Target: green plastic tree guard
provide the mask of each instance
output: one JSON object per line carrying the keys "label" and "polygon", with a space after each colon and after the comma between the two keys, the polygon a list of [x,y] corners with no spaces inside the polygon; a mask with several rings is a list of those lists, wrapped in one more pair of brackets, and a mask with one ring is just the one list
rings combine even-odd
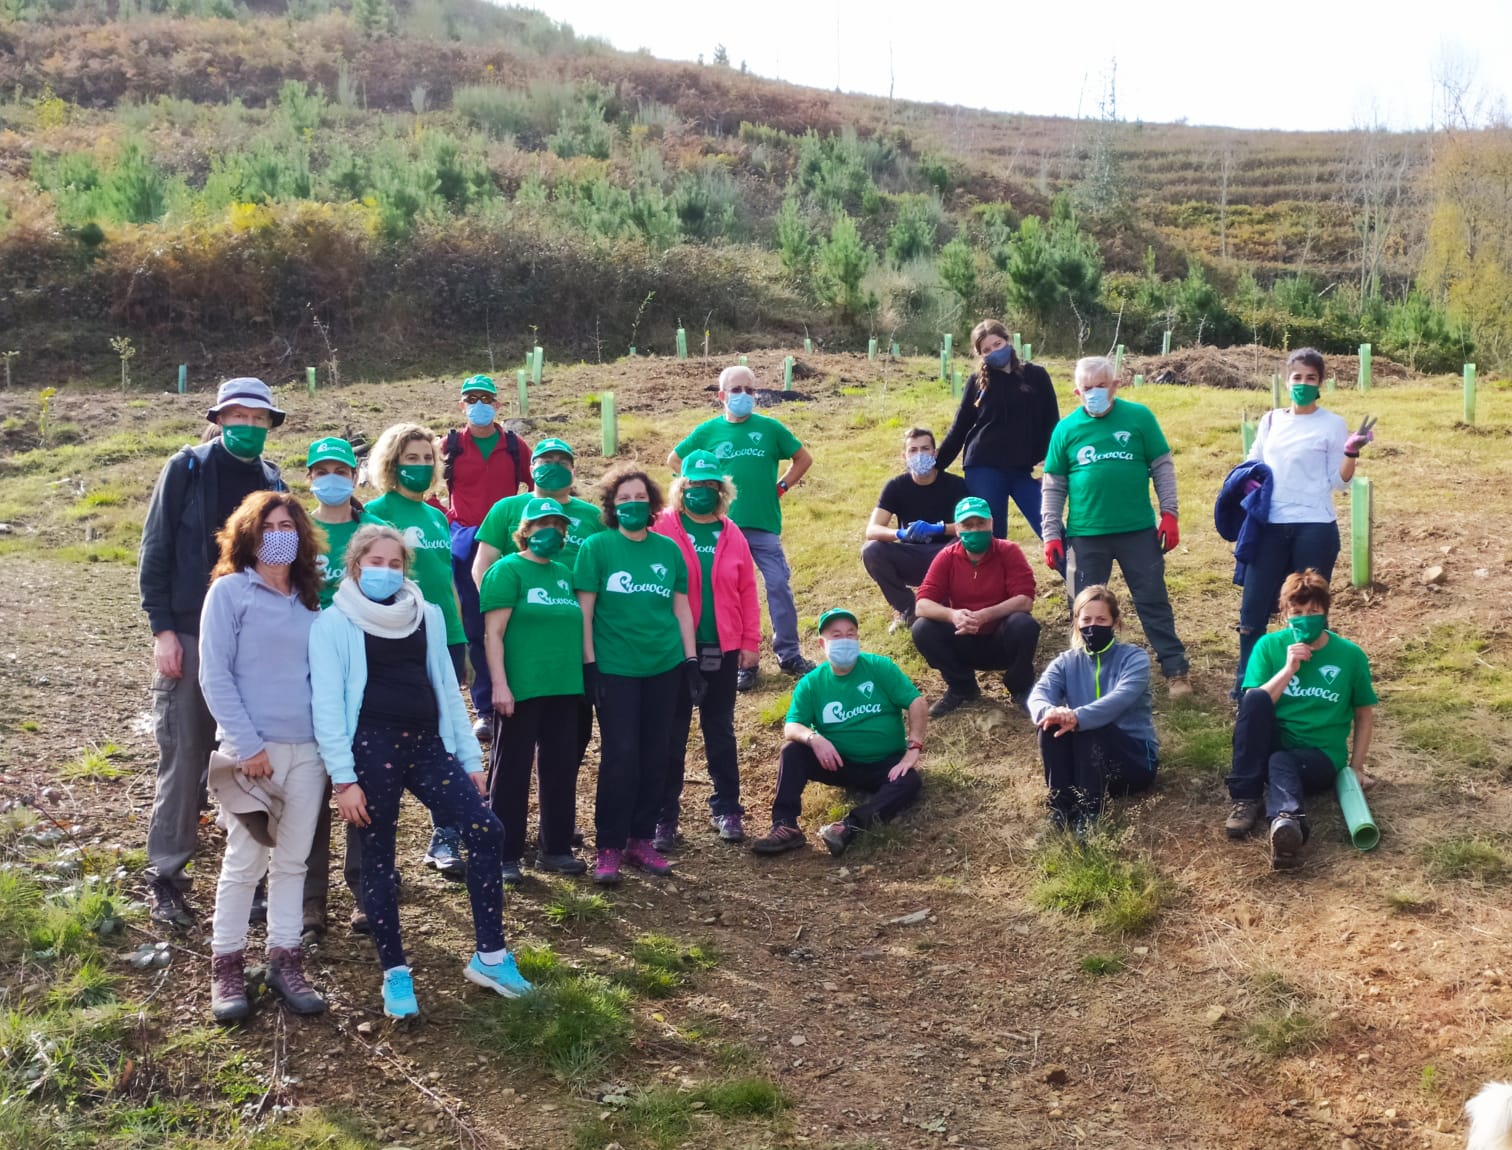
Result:
{"label": "green plastic tree guard", "polygon": [[1144,383],[1144,375],[1136,373],[1133,377],[1133,386],[1137,388],[1142,387]]}
{"label": "green plastic tree guard", "polygon": [[1161,355],[1167,357],[1170,353],[1172,332],[1168,329],[1163,332],[1162,348]]}
{"label": "green plastic tree guard", "polygon": [[738,356],[738,364],[741,366],[748,366],[748,356],[744,355]]}
{"label": "green plastic tree guard", "polygon": [[943,342],[943,354],[948,361],[953,355],[953,335],[945,332]]}
{"label": "green plastic tree guard", "polygon": [[[1464,422],[1471,425],[1475,424],[1476,406],[1476,365],[1472,363],[1466,363],[1463,368],[1464,391],[1463,408]],[[182,388],[182,367],[181,369],[181,392]]]}
{"label": "green plastic tree guard", "polygon": [[1012,343],[1016,355],[1023,359],[1023,345],[1020,332],[1016,331],[1012,333]]}
{"label": "green plastic tree guard", "polygon": [[1335,392],[1337,384],[1335,377],[1330,377],[1325,384],[1325,390],[1330,393]]}
{"label": "green plastic tree guard", "polygon": [[542,382],[544,359],[543,347],[537,345],[533,349],[531,368],[531,382],[538,385]]}
{"label": "green plastic tree guard", "polygon": [[1257,425],[1242,415],[1240,428],[1243,454],[1247,459],[1257,433]]}
{"label": "green plastic tree guard", "polygon": [[1363,792],[1353,770],[1347,766],[1336,773],[1336,793],[1353,845],[1361,851],[1369,851],[1379,843],[1380,833],[1373,819]]}
{"label": "green plastic tree guard", "polygon": [[952,374],[951,383],[951,392],[952,398],[960,398],[963,393],[964,383],[963,373],[961,369],[955,369]]}
{"label": "green plastic tree guard", "polygon": [[316,392],[316,367],[310,366],[306,368],[307,389],[309,395],[313,396]]}
{"label": "green plastic tree guard", "polygon": [[1371,480],[1364,477],[1356,477],[1351,483],[1351,584],[1356,588],[1367,587],[1372,580],[1373,490]]}
{"label": "green plastic tree guard", "polygon": [[895,360],[900,359],[900,349],[899,345],[896,341],[891,344],[891,357]]}
{"label": "green plastic tree guard", "polygon": [[805,354],[812,354],[813,348],[812,339],[809,337],[805,337],[804,344],[804,348]]}
{"label": "green plastic tree guard", "polygon": [[1278,409],[1283,406],[1283,398],[1281,380],[1281,375],[1278,373],[1272,373],[1271,378],[1271,387],[1272,407]]}
{"label": "green plastic tree guard", "polygon": [[876,359],[878,343],[877,339],[873,337],[869,339],[867,356],[870,362]]}
{"label": "green plastic tree guard", "polygon": [[940,353],[939,362],[939,381],[944,382],[949,381],[949,361],[946,352],[942,349]]}
{"label": "green plastic tree guard", "polygon": [[1023,346],[1023,352],[1022,357],[1025,362],[1033,362],[1033,345],[1026,342]]}
{"label": "green plastic tree guard", "polygon": [[[177,389],[179,394],[185,394],[187,390],[187,365],[181,364],[178,369]],[[1470,370],[1473,375],[1473,366]]]}
{"label": "green plastic tree guard", "polygon": [[602,454],[607,458],[617,455],[617,420],[613,391],[602,392],[600,397],[602,424]]}
{"label": "green plastic tree guard", "polygon": [[1370,343],[1360,344],[1359,355],[1358,389],[1363,392],[1368,392],[1372,385],[1372,373],[1371,369],[1372,347]]}
{"label": "green plastic tree guard", "polygon": [[678,327],[676,334],[676,343],[677,357],[684,360],[688,358],[686,333],[684,328]]}
{"label": "green plastic tree guard", "polygon": [[525,370],[518,370],[517,375],[517,386],[520,418],[528,417],[528,391],[527,376]]}
{"label": "green plastic tree guard", "polygon": [[785,357],[784,366],[784,391],[792,391],[792,385],[794,365],[795,361],[793,356],[789,355]]}

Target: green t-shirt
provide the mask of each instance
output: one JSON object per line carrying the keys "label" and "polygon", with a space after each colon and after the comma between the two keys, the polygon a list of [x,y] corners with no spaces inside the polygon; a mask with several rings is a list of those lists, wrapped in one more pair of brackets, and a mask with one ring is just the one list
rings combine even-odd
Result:
{"label": "green t-shirt", "polygon": [[687,593],[687,566],[680,548],[672,540],[652,532],[637,543],[616,530],[592,535],[579,550],[574,573],[574,588],[597,594],[592,625],[596,665],[604,673],[632,677],[651,677],[674,669],[684,658],[681,635],[673,610],[674,592]]}
{"label": "green t-shirt", "polygon": [[1059,421],[1052,434],[1043,473],[1068,477],[1067,537],[1113,534],[1154,528],[1156,521],[1150,497],[1150,463],[1171,450],[1153,414],[1147,407],[1119,398],[1105,417],[1093,418],[1080,407]]}
{"label": "green t-shirt", "polygon": [[786,720],[809,726],[831,741],[847,763],[874,763],[905,750],[907,739],[904,711],[921,693],[897,664],[885,656],[863,652],[854,668],[847,675],[837,675],[826,660],[802,678],[795,687]]}
{"label": "green t-shirt", "polygon": [[492,433],[484,438],[476,434],[472,436],[473,441],[485,462],[490,458],[492,452],[500,443],[500,436],[496,426]]}
{"label": "green t-shirt", "polygon": [[695,639],[698,644],[717,645],[719,641],[714,605],[714,596],[712,576],[715,552],[723,525],[718,519],[708,523],[697,523],[683,513],[680,517],[683,528],[688,532],[701,567],[702,577],[701,613],[697,625]]}
{"label": "green t-shirt", "polygon": [[466,642],[452,572],[450,531],[446,516],[438,509],[424,502],[409,499],[397,492],[389,492],[367,503],[364,510],[392,525],[401,532],[414,554],[411,576],[427,601],[439,605],[445,618],[448,646]]}
{"label": "green t-shirt", "polygon": [[336,590],[345,574],[344,554],[350,540],[360,526],[371,524],[390,525],[368,513],[366,508],[361,517],[339,524],[328,524],[312,517],[312,521],[325,536],[328,546],[328,553],[317,558],[317,571],[321,579],[318,595],[320,608],[324,609],[330,606]]}
{"label": "green t-shirt", "polygon": [[674,450],[684,460],[694,449],[711,451],[726,468],[737,489],[737,498],[728,510],[729,518],[742,528],[781,533],[782,515],[776,486],[779,462],[793,457],[802,447],[801,441],[781,423],[769,417],[755,414],[736,424],[720,415],[697,426]]}
{"label": "green t-shirt", "polygon": [[[1329,630],[1329,642],[1315,652],[1290,680],[1276,706],[1276,720],[1283,748],[1309,747],[1325,751],[1338,770],[1348,766],[1348,740],[1355,707],[1373,706],[1379,701],[1373,687],[1368,658],[1359,646]],[[1284,667],[1288,648],[1295,640],[1289,627],[1267,633],[1257,641],[1246,669],[1244,688],[1263,686]]]}
{"label": "green t-shirt", "polygon": [[[513,537],[527,503],[538,497],[531,491],[496,501],[477,531],[476,538],[500,551],[503,556],[516,552]],[[590,536],[605,531],[600,507],[572,496],[563,506],[568,522],[563,549],[557,560],[572,570],[582,543]]]}
{"label": "green t-shirt", "polygon": [[511,691],[517,700],[560,695],[582,695],[582,611],[571,585],[572,572],[559,562],[540,563],[518,553],[502,558],[488,569],[480,588],[480,608],[484,612],[507,608],[512,610],[503,638],[505,672]]}

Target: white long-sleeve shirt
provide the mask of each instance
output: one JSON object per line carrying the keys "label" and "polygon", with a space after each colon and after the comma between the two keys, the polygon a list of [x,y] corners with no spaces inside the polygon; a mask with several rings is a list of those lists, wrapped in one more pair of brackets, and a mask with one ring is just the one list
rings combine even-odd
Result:
{"label": "white long-sleeve shirt", "polygon": [[1265,463],[1272,471],[1274,486],[1270,507],[1270,523],[1284,524],[1336,522],[1333,492],[1345,490],[1350,485],[1339,477],[1349,428],[1342,416],[1320,409],[1312,413],[1298,416],[1289,409],[1274,409],[1261,420],[1247,459]]}

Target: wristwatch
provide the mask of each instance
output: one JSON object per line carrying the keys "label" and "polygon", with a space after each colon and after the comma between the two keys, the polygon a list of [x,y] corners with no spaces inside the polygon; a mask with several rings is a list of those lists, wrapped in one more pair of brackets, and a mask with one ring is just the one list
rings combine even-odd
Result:
{"label": "wristwatch", "polygon": [[790,489],[789,484],[785,481],[779,479],[777,486],[781,491],[786,492]]}
{"label": "wristwatch", "polygon": [[341,794],[348,788],[356,784],[349,782],[332,783],[332,789],[335,794]]}
{"label": "wristwatch", "polygon": [[924,748],[924,743],[914,739],[909,739],[906,744],[907,749],[916,750],[921,752]]}

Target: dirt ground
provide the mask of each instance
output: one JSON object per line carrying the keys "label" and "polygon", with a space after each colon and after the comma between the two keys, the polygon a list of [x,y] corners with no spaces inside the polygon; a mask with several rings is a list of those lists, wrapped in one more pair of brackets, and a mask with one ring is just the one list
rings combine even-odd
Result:
{"label": "dirt ground", "polygon": [[[1271,373],[1285,371],[1285,354],[1274,349],[1249,345],[1223,348],[1204,346],[1179,349],[1169,355],[1125,356],[1125,379],[1141,373],[1147,381],[1231,389],[1246,389],[1259,386],[1268,387]],[[1372,355],[1372,380],[1381,383],[1421,379],[1420,374],[1383,356]],[[1329,355],[1325,357],[1328,375],[1346,387],[1354,386],[1359,374],[1359,356]]]}

